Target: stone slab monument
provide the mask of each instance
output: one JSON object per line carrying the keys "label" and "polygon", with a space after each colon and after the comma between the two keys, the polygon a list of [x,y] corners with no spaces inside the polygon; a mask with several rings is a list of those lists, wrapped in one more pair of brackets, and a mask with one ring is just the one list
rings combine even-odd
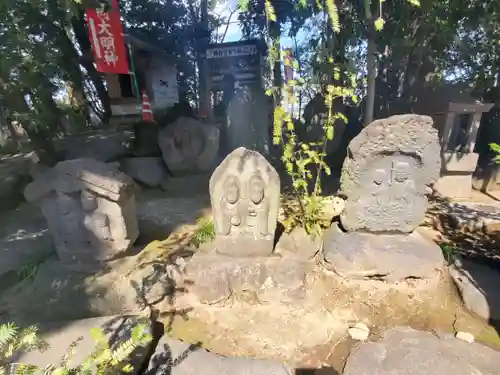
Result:
{"label": "stone slab monument", "polygon": [[236,90],[236,91],[228,106],[227,115],[226,141],[227,143],[226,148],[231,151],[239,147],[245,147],[249,149],[257,151],[265,155],[269,155],[270,145],[270,114],[272,110],[270,104],[269,97],[265,95],[264,89],[257,87],[249,87],[245,86]]}
{"label": "stone slab monument", "polygon": [[280,179],[278,173],[260,153],[240,147],[227,156],[223,162],[216,168],[210,180],[209,186],[216,237],[216,248],[218,253],[234,256],[249,256],[270,255],[273,249],[280,197]]}
{"label": "stone slab monument", "polygon": [[211,170],[215,165],[219,149],[219,140],[220,130],[214,125],[204,123],[194,118],[180,117],[173,123],[160,130],[158,134],[158,143],[162,152],[163,159],[169,170],[174,174],[197,173]]}
{"label": "stone slab monument", "polygon": [[27,186],[24,193],[26,200],[39,205],[48,223],[49,229],[53,237],[58,256],[65,263],[90,263],[109,260],[126,251],[131,247],[139,235],[133,186],[133,182],[128,176],[109,165],[90,158],[61,161],[51,169],[37,175],[34,181]]}
{"label": "stone slab monument", "polygon": [[341,180],[341,191],[347,198],[344,211],[341,215],[341,228],[334,225],[325,233],[323,254],[325,266],[346,277],[359,278],[376,277],[395,282],[409,278],[429,278],[443,267],[443,258],[439,247],[421,237],[414,231],[424,219],[428,201],[426,195],[432,192],[430,187],[439,177],[441,165],[440,146],[437,132],[430,117],[415,115],[398,115],[386,119],[374,121],[349,143],[349,152],[343,166]]}

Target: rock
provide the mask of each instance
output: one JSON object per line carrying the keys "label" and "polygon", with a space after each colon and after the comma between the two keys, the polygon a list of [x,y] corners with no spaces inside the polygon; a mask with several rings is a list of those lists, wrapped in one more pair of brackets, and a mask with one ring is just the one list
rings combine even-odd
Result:
{"label": "rock", "polygon": [[[96,344],[91,335],[91,329],[96,328],[102,329],[105,334],[109,339],[110,347],[115,348],[130,338],[133,327],[139,324],[145,324],[147,333],[152,334],[152,326],[149,319],[130,316],[112,316],[70,321],[46,323],[39,326],[40,338],[46,341],[49,347],[45,352],[35,351],[20,354],[16,361],[20,363],[24,363],[38,366],[43,368],[48,365],[54,365],[58,366],[62,357],[66,352],[71,343],[81,337],[82,339],[77,345],[73,355],[68,364],[72,367],[79,365],[91,354],[96,347]],[[139,369],[146,359],[147,353],[151,345],[145,348],[138,348],[132,355],[130,362],[134,367],[133,374],[137,373]]]}
{"label": "rock", "polygon": [[349,152],[343,166],[341,180],[341,191],[347,198],[345,209],[341,216],[342,225],[347,231],[362,230],[376,232],[384,231],[410,233],[424,220],[427,204],[428,188],[439,178],[441,165],[440,146],[437,132],[430,117],[417,115],[399,115],[375,121],[366,127],[349,143]]}
{"label": "rock", "polygon": [[282,233],[276,246],[276,252],[288,255],[292,255],[301,259],[307,260],[311,259],[321,248],[322,242],[321,236],[314,239],[301,227],[296,227],[289,233]]}
{"label": "rock", "polygon": [[202,303],[212,304],[225,300],[232,296],[236,297],[239,293],[246,292],[257,293],[258,301],[264,303],[295,303],[303,298],[305,292],[306,274],[310,266],[307,262],[289,258],[237,258],[214,254],[196,253],[186,267],[186,278],[193,284],[189,290],[197,296]]}
{"label": "rock", "polygon": [[165,183],[168,178],[168,174],[161,158],[151,157],[135,157],[133,158],[127,158],[122,160],[121,167],[126,174],[136,180],[150,187],[158,187]]}
{"label": "rock", "polygon": [[474,343],[475,339],[474,335],[470,334],[472,333],[462,332],[457,332],[455,336],[456,338],[469,343]]}
{"label": "rock", "polygon": [[325,219],[332,220],[337,217],[340,216],[345,208],[345,201],[343,198],[336,196],[325,197],[325,199],[323,202],[323,212]]}
{"label": "rock", "polygon": [[124,156],[132,154],[128,147],[128,144],[134,135],[130,132],[119,131],[114,133],[101,131],[75,136],[69,136],[55,141],[54,146],[58,154],[62,156],[64,160],[69,160],[83,158],[92,158],[99,161],[105,162],[112,161]]}
{"label": "rock", "polygon": [[133,152],[134,156],[141,157],[161,157],[161,152],[160,148],[158,144],[158,134],[160,129],[160,125],[155,122],[141,122],[134,123],[134,131]]}
{"label": "rock", "polygon": [[158,136],[158,143],[162,152],[163,159],[168,168],[174,175],[189,172],[194,172],[207,171],[214,167],[219,148],[219,130],[216,126],[204,123],[198,120],[191,118],[180,117],[172,124],[167,126],[159,131]]}
{"label": "rock", "polygon": [[147,372],[148,375],[158,374],[181,375],[232,375],[236,374],[241,375],[290,375],[294,372],[279,362],[240,357],[224,357],[208,351],[196,345],[191,345],[164,335],[160,340],[155,352],[152,357]]}
{"label": "rock", "polygon": [[280,179],[278,173],[260,153],[240,147],[227,156],[214,172],[210,180],[209,187],[216,237],[216,248],[219,253],[238,257],[245,256],[257,256],[270,255],[273,249],[280,199]]}
{"label": "rock", "polygon": [[353,327],[349,328],[348,331],[350,337],[355,340],[362,341],[366,341],[368,338],[370,334],[370,329],[363,323],[356,323]]}
{"label": "rock", "polygon": [[500,296],[498,296],[497,286],[500,285],[500,273],[495,269],[469,261],[461,260],[457,260],[449,269],[451,276],[460,292],[463,301],[467,309],[486,320],[500,320]]}
{"label": "rock", "polygon": [[418,375],[441,374],[468,375],[472,374],[485,375],[497,375],[500,358],[500,353],[489,348],[476,343],[471,344],[456,339],[451,335],[436,337],[433,333],[417,331],[406,327],[396,327],[385,332],[380,340],[376,342],[367,342],[363,343],[352,351],[347,360],[343,375]]}
{"label": "rock", "polygon": [[130,249],[139,235],[133,189],[133,182],[129,177],[104,163],[96,160],[84,158],[60,162],[54,168],[42,174],[25,189],[25,196],[27,200],[40,206],[46,219],[56,247],[58,255],[62,261],[70,263],[89,263],[108,260]]}
{"label": "rock", "polygon": [[324,258],[323,265],[343,277],[358,279],[370,278],[381,279],[391,282],[398,282],[409,278],[430,279],[436,279],[439,275],[444,266],[444,259],[440,248],[432,242],[424,238],[417,231],[410,235],[400,234],[376,234],[353,232],[343,233],[333,224],[325,233],[323,248]]}
{"label": "rock", "polygon": [[459,203],[453,203],[449,205],[448,218],[455,229],[465,232],[481,232],[489,234],[494,234],[500,231],[500,203],[490,203],[488,204],[472,202],[461,202]]}

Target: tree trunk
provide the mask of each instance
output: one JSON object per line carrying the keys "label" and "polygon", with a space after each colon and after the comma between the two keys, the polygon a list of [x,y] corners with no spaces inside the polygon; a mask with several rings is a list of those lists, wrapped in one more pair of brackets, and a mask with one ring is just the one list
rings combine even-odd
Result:
{"label": "tree trunk", "polygon": [[[281,91],[283,87],[283,80],[281,70],[282,61],[278,58],[274,63],[272,68],[273,72],[273,87],[276,89],[275,94],[275,105],[280,105],[282,98]],[[280,36],[281,32],[279,23],[270,21],[269,24],[269,33],[271,41],[278,49],[278,53],[280,53]]]}
{"label": "tree trunk", "polygon": [[80,58],[80,63],[86,70],[96,90],[104,110],[102,120],[105,124],[109,122],[112,114],[111,109],[111,102],[106,88],[104,84],[102,76],[97,71],[92,60],[92,51],[86,28],[84,24],[84,15],[82,10],[80,14],[72,18],[71,22],[75,35],[75,37],[82,50],[82,55]]}
{"label": "tree trunk", "polygon": [[368,38],[367,66],[367,95],[365,104],[364,123],[363,121],[364,126],[369,125],[373,120],[376,87],[376,75],[377,71],[376,62],[376,49],[375,30],[373,29],[373,25],[369,25]]}

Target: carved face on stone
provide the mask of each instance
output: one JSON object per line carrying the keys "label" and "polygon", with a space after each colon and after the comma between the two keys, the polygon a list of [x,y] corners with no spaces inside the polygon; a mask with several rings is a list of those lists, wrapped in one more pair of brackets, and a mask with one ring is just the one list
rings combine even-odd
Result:
{"label": "carved face on stone", "polygon": [[239,185],[238,180],[235,176],[229,176],[226,181],[224,185],[224,191],[225,195],[224,196],[228,203],[232,204],[236,204],[240,198],[240,189]]}
{"label": "carved face on stone", "polygon": [[264,198],[265,193],[264,195],[265,184],[263,180],[259,174],[255,174],[250,178],[249,183],[249,197],[251,202],[256,205],[260,204]]}

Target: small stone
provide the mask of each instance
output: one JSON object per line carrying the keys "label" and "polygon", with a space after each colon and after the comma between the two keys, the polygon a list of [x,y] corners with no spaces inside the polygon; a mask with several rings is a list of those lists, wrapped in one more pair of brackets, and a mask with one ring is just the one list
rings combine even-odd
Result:
{"label": "small stone", "polygon": [[364,323],[358,322],[352,327],[348,329],[348,332],[351,338],[355,340],[362,341],[366,341],[368,338],[370,334],[370,330]]}
{"label": "small stone", "polygon": [[121,166],[126,174],[135,180],[140,182],[150,187],[158,187],[168,179],[166,170],[162,158],[148,157],[134,157],[132,158],[127,158],[122,161]]}
{"label": "small stone", "polygon": [[472,333],[462,332],[457,332],[455,338],[456,336],[456,338],[469,343],[474,343],[475,339],[474,335],[470,334]]}

